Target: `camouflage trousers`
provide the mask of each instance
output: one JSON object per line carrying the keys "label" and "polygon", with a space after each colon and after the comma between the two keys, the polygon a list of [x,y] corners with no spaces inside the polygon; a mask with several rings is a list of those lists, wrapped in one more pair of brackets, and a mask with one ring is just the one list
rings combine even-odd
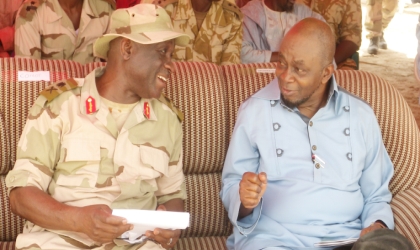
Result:
{"label": "camouflage trousers", "polygon": [[397,11],[398,7],[398,0],[367,0],[367,11],[364,25],[366,29],[369,33],[368,32],[367,38],[371,38],[381,36],[384,30],[388,25],[391,21]]}

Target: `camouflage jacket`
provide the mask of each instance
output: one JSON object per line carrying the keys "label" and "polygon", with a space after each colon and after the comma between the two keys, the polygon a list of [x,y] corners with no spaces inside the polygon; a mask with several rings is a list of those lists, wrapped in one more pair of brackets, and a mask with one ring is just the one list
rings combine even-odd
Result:
{"label": "camouflage jacket", "polygon": [[361,40],[362,32],[362,15],[361,4],[360,0],[298,0],[305,4],[309,7],[314,11],[322,15],[330,26],[332,30],[335,35],[337,44],[344,40],[350,41],[354,43],[360,47],[362,39]]}
{"label": "camouflage jacket", "polygon": [[27,57],[38,59],[62,59],[73,60],[83,64],[95,61],[93,54],[93,42],[99,37],[107,32],[111,13],[114,9],[113,0],[84,0],[78,32],[75,30],[71,21],[57,0],[26,0],[18,12],[16,19],[15,50],[16,56]]}
{"label": "camouflage jacket", "polygon": [[[53,84],[42,92],[29,112],[27,121],[17,149],[17,160],[13,170],[6,176],[6,182],[9,192],[13,187],[33,186],[42,190],[61,203],[78,207],[104,203],[112,208],[125,208],[155,210],[158,205],[175,198],[185,199],[186,195],[182,167],[182,130],[178,115],[168,100],[160,101],[156,99],[143,99],[134,107],[120,131],[118,131],[115,120],[106,105],[102,102],[96,87],[95,78],[103,73],[103,69],[96,69],[84,79],[71,79]],[[73,244],[73,248],[79,244],[79,249],[97,246],[90,238],[83,234],[74,232],[46,230],[27,221],[23,233],[17,239],[17,247],[22,248],[32,245],[44,249],[64,249],[55,244],[61,244],[64,236],[71,238],[64,244]],[[149,105],[149,117],[144,115],[146,101]],[[90,96],[95,103],[88,101]],[[87,112],[90,108],[92,113]]]}
{"label": "camouflage jacket", "polygon": [[199,31],[198,29],[194,11],[190,0],[168,0],[164,1],[152,0],[143,0],[142,3],[155,3],[160,5],[165,8],[173,21],[174,30],[188,34],[191,38],[190,43],[185,47],[176,46],[173,57],[174,61],[187,61],[210,62],[220,65],[233,64],[240,63],[240,51],[242,44],[242,14],[236,5],[234,0],[227,0],[213,1],[213,2]]}

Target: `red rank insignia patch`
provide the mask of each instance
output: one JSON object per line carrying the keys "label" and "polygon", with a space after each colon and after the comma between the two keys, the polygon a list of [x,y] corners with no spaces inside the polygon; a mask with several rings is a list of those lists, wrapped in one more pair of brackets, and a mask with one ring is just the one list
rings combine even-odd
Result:
{"label": "red rank insignia patch", "polygon": [[145,102],[144,105],[144,114],[145,118],[150,119],[150,107],[148,102]]}
{"label": "red rank insignia patch", "polygon": [[94,98],[90,96],[86,99],[86,113],[89,114],[96,112],[96,103]]}

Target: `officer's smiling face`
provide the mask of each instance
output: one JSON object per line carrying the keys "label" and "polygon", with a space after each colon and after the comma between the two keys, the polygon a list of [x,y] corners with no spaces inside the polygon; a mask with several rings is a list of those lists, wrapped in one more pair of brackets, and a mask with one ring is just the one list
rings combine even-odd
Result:
{"label": "officer's smiling face", "polygon": [[167,41],[154,44],[146,45],[133,42],[133,49],[129,64],[130,70],[128,70],[129,74],[135,79],[130,86],[132,92],[142,98],[159,98],[163,90],[167,85],[170,74],[173,70],[172,55],[175,45],[174,40]]}

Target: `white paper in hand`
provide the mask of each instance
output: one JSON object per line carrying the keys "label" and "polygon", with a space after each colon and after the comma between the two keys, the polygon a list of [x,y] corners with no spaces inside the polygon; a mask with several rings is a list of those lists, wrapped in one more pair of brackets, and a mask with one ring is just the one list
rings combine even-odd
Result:
{"label": "white paper in hand", "polygon": [[169,229],[186,229],[189,225],[189,220],[190,214],[186,212],[159,211],[149,210],[125,209],[114,209],[112,214],[121,217],[126,218],[128,223],[134,225],[133,230],[128,231],[121,235],[121,238],[128,239],[127,241],[131,243],[135,242],[137,238],[142,235],[148,230],[152,231],[156,228]]}

